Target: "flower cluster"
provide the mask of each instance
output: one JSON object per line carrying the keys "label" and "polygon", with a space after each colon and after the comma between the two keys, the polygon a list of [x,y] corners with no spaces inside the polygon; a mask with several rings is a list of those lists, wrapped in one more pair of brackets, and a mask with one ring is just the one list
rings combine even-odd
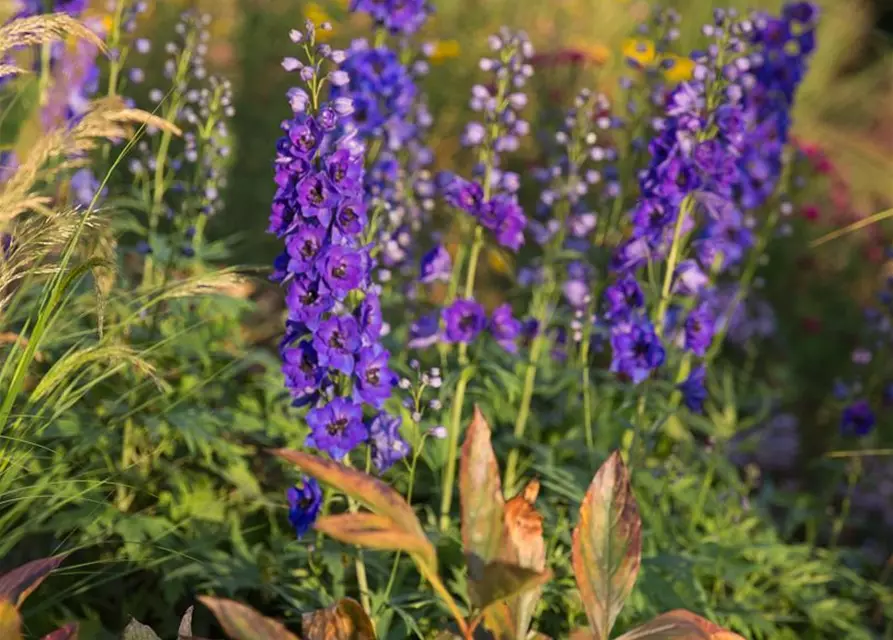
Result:
{"label": "flower cluster", "polygon": [[[657,329],[631,305],[624,309],[616,303],[618,296],[606,297],[613,318],[620,320],[611,327],[614,356],[611,369],[638,381],[662,364],[664,357],[658,333],[675,330],[683,349],[695,357],[705,357],[717,328],[716,309],[707,300],[712,278],[742,261],[754,242],[746,211],[764,202],[766,196],[774,190],[781,173],[782,154],[794,92],[804,72],[815,15],[804,2],[786,6],[780,19],[767,17],[736,21],[734,15],[717,10],[713,22],[702,31],[714,41],[705,51],[694,53],[693,80],[679,84],[667,94],[663,116],[653,123],[657,133],[647,146],[652,159],[639,180],[641,195],[631,214],[632,233],[618,248],[611,263],[621,289],[629,287],[628,280],[642,266],[666,261],[667,277],[657,305]],[[697,366],[682,388],[695,406],[702,374]],[[669,315],[669,294],[681,295],[685,301]],[[690,240],[693,258],[676,262],[681,249]],[[792,58],[790,33],[805,38]]]}
{"label": "flower cluster", "polygon": [[[352,99],[340,96],[318,104],[321,87],[339,82],[341,68],[321,76],[323,63],[343,60],[343,53],[322,45],[315,47],[315,27],[309,22],[305,33],[292,31],[293,42],[307,41],[311,59],[299,69],[308,89],[292,88],[288,95],[295,115],[281,125],[285,133],[277,144],[275,180],[277,185],[268,230],[284,240],[286,249],[277,260],[273,278],[288,286],[288,330],[281,346],[285,379],[296,406],[311,405],[306,420],[311,430],[306,443],[340,460],[362,442],[369,442],[380,471],[408,452],[398,432],[399,420],[380,412],[397,379],[388,366],[389,355],[380,342],[383,326],[378,292],[369,276],[373,263],[363,188],[365,148],[347,124],[353,113]],[[364,419],[364,404],[374,410],[371,419]]]}
{"label": "flower cluster", "polygon": [[498,35],[491,36],[489,43],[495,57],[481,59],[481,70],[494,74],[493,86],[475,85],[472,90],[471,108],[482,115],[482,122],[475,121],[468,124],[463,135],[463,144],[478,150],[479,161],[475,171],[482,181],[469,180],[450,174],[441,174],[440,183],[446,202],[453,207],[469,213],[482,227],[494,233],[499,244],[517,252],[523,243],[527,219],[515,196],[521,183],[518,174],[500,169],[500,154],[517,150],[521,138],[529,132],[529,124],[518,115],[527,102],[526,94],[521,91],[534,71],[529,61],[533,54],[533,47],[523,32],[514,33],[504,28]]}
{"label": "flower cluster", "polygon": [[354,129],[367,146],[377,150],[370,158],[365,183],[368,204],[378,215],[378,242],[381,249],[380,261],[383,268],[379,275],[382,281],[389,280],[391,269],[406,272],[411,268],[412,247],[416,235],[421,229],[426,212],[433,208],[433,185],[428,167],[434,158],[424,139],[432,120],[417,84],[417,76],[425,72],[425,65],[418,64],[408,67],[403,64],[396,53],[384,45],[372,47],[364,40],[357,40],[351,46],[342,65],[344,83],[333,87],[331,95],[335,97],[348,97],[354,101],[354,113],[346,126]]}
{"label": "flower cluster", "polygon": [[420,28],[432,11],[431,5],[425,0],[350,0],[349,7],[351,11],[365,13],[369,15],[377,25],[395,34],[412,34]]}

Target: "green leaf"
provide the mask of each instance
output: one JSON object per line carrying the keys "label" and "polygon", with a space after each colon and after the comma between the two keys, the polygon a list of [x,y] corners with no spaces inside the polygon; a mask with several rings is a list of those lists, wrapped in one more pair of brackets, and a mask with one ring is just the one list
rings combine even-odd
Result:
{"label": "green leaf", "polygon": [[629,473],[618,452],[614,452],[596,474],[585,496],[580,509],[580,519],[573,533],[572,550],[572,563],[583,603],[596,640],[606,640],[634,585],[640,565],[641,547],[641,522],[630,484]]}
{"label": "green leaf", "polygon": [[483,579],[483,568],[498,556],[503,536],[504,504],[498,465],[491,443],[491,430],[479,408],[475,406],[473,419],[468,427],[460,458],[459,479],[461,514],[461,531],[463,546],[469,570],[470,594],[473,603],[478,607],[483,603],[474,584]]}
{"label": "green leaf", "polygon": [[376,640],[373,624],[359,603],[349,598],[341,600],[332,607],[304,614],[302,621],[302,631],[306,640]]}
{"label": "green leaf", "polygon": [[436,552],[427,538],[410,534],[394,526],[393,522],[387,517],[369,513],[349,513],[322,517],[314,524],[316,529],[344,543],[380,550],[402,551],[427,558],[436,557]]}
{"label": "green leaf", "polygon": [[726,630],[703,618],[686,610],[679,609],[658,616],[648,623],[622,635],[616,640],[745,640],[742,636]]}
{"label": "green leaf", "polygon": [[63,562],[65,555],[59,555],[51,557],[32,561],[0,576],[0,600],[6,600],[16,608],[20,607],[23,601],[41,584],[43,580]]}
{"label": "green leaf", "polygon": [[125,628],[123,632],[121,640],[161,640],[159,636],[155,633],[153,629],[147,625],[141,623],[132,617],[131,620]]}
{"label": "green leaf", "polygon": [[41,640],[77,640],[79,627],[77,623],[70,623],[44,636]]}
{"label": "green leaf", "polygon": [[202,596],[198,598],[214,615],[226,634],[233,640],[257,640],[261,637],[265,640],[300,640],[297,636],[291,633],[279,622],[265,617],[249,607],[231,600],[206,596]]}
{"label": "green leaf", "polygon": [[294,464],[305,473],[355,499],[375,513],[389,517],[395,525],[404,531],[424,537],[424,532],[413,510],[400,495],[391,487],[374,477],[332,461],[322,459],[306,453],[279,448],[272,453]]}
{"label": "green leaf", "polygon": [[484,609],[491,605],[508,599],[541,585],[552,577],[550,572],[541,572],[521,567],[517,565],[496,561],[484,566],[482,577],[475,588],[480,599],[479,608]]}

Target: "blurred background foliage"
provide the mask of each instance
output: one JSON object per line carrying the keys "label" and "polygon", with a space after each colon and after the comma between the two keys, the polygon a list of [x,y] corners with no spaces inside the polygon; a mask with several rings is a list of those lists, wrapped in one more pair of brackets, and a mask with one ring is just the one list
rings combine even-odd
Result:
{"label": "blurred background foliage", "polygon": [[[630,35],[648,14],[648,3],[635,0],[554,0],[547,2],[507,0],[443,0],[435,3],[437,13],[422,36],[435,44],[434,69],[425,86],[433,112],[439,114],[432,137],[440,167],[448,168],[459,150],[458,137],[463,114],[458,108],[477,74],[476,61],[486,48],[486,36],[503,24],[527,30],[539,54],[567,52],[569,69],[549,70],[556,87],[571,95],[573,84],[594,86],[611,95],[619,75],[627,70],[622,57],[631,51]],[[818,37],[820,45],[799,95],[795,118],[795,136],[823,146],[852,190],[850,210],[831,212],[841,224],[877,211],[893,203],[893,55],[890,32],[883,32],[885,0],[820,0],[823,16]],[[236,82],[238,101],[234,131],[237,145],[236,162],[224,221],[216,226],[221,235],[245,234],[238,256],[247,261],[267,263],[275,254],[277,242],[263,235],[272,189],[270,177],[270,143],[277,135],[279,121],[288,114],[282,97],[289,84],[278,63],[288,52],[287,29],[306,18],[330,17],[336,26],[330,41],[341,45],[368,32],[363,16],[348,16],[343,0],[312,2],[293,0],[207,0],[196,4],[216,15],[215,28],[220,36],[211,60]],[[678,52],[686,52],[715,4],[701,0],[676,0],[671,5],[683,15]],[[146,29],[162,34],[184,3],[172,0],[159,4],[158,13]],[[776,10],[782,3],[776,0],[734,1],[723,4]]]}

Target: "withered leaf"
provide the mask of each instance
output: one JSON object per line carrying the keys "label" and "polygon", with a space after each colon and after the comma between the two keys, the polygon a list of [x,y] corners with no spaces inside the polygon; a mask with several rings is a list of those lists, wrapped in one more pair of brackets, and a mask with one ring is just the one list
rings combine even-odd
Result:
{"label": "withered leaf", "polygon": [[261,638],[265,640],[300,640],[297,636],[288,631],[286,627],[277,621],[265,617],[256,611],[240,603],[231,600],[206,596],[202,596],[198,599],[212,612],[226,634],[233,640],[257,640]]}
{"label": "withered leaf", "polygon": [[427,537],[414,535],[396,527],[389,518],[369,513],[356,513],[321,517],[315,525],[316,529],[344,543],[381,550],[403,551],[424,558],[429,563],[436,562],[436,552]]}
{"label": "withered leaf", "polygon": [[332,607],[304,614],[302,622],[302,630],[305,640],[376,640],[375,632],[371,621],[359,603],[349,598],[341,600]]}
{"label": "withered leaf", "polygon": [[192,637],[192,622],[194,610],[194,606],[190,606],[184,614],[178,628],[178,640],[187,640]]}
{"label": "withered leaf", "polygon": [[648,623],[624,634],[616,640],[745,640],[742,636],[727,630],[687,610],[678,609],[659,615]]}
{"label": "withered leaf", "polygon": [[496,561],[484,566],[482,578],[477,584],[478,594],[481,600],[479,607],[483,609],[497,602],[507,600],[543,584],[551,577],[551,572],[540,572],[513,564]]}
{"label": "withered leaf", "polygon": [[122,640],[161,640],[152,628],[138,621],[134,618],[133,617],[125,628],[122,634]]}
{"label": "withered leaf", "polygon": [[472,582],[480,581],[482,568],[496,558],[500,550],[503,533],[504,503],[498,465],[491,443],[491,430],[479,408],[475,405],[473,418],[467,430],[460,458],[459,478],[461,517],[461,533],[464,550],[469,566],[469,577]]}
{"label": "withered leaf", "polygon": [[389,518],[399,528],[406,532],[424,537],[424,531],[413,511],[400,494],[383,482],[372,476],[333,461],[327,460],[302,452],[284,449],[279,449],[271,452],[294,464],[305,473],[355,499],[375,513]]}
{"label": "withered leaf", "polygon": [[579,522],[573,533],[572,560],[575,576],[595,640],[606,640],[634,585],[640,565],[641,545],[641,523],[636,502],[631,489],[629,473],[618,452],[614,452],[596,474],[581,504]]}
{"label": "withered leaf", "polygon": [[21,619],[18,611],[12,603],[6,600],[0,600],[0,638],[11,640],[21,640]]}
{"label": "withered leaf", "polygon": [[41,640],[77,640],[78,636],[78,623],[70,623],[44,636]]}
{"label": "withered leaf", "polygon": [[32,561],[14,569],[0,577],[0,598],[9,602],[16,608],[20,607],[23,601],[41,584],[44,579],[62,563],[66,556],[64,554]]}
{"label": "withered leaf", "polygon": [[543,518],[535,507],[535,501],[539,493],[540,485],[538,480],[532,479],[519,494],[510,499],[506,505],[504,525],[505,529],[503,549],[501,555],[503,559],[530,570],[543,574],[544,580],[509,600],[508,604],[518,637],[525,637],[542,594],[542,584],[548,580],[549,575],[546,571],[546,552],[543,534]]}

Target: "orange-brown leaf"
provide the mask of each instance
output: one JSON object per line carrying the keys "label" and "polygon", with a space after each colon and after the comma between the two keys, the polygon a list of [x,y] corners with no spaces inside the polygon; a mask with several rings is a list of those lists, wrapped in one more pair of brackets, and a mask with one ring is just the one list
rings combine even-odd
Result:
{"label": "orange-brown leaf", "polygon": [[349,513],[322,517],[315,524],[316,529],[344,543],[381,550],[403,551],[407,553],[420,556],[430,563],[436,563],[436,552],[427,537],[414,535],[396,527],[389,518],[371,513]]}
{"label": "orange-brown leaf", "polygon": [[641,523],[636,502],[631,489],[629,473],[618,452],[614,452],[597,472],[584,498],[580,511],[580,519],[573,533],[572,550],[572,561],[579,590],[595,640],[606,640],[634,585],[640,565],[641,545]]}
{"label": "orange-brown leaf", "polygon": [[77,640],[78,636],[78,623],[70,623],[44,636],[41,640]]}
{"label": "orange-brown leaf", "polygon": [[294,464],[305,473],[355,499],[377,514],[390,518],[396,526],[406,532],[424,536],[424,532],[412,509],[400,495],[391,487],[370,475],[332,461],[327,460],[302,452],[284,449],[273,450],[274,454]]}
{"label": "orange-brown leaf", "polygon": [[545,565],[546,552],[543,534],[543,517],[535,508],[535,501],[539,493],[540,485],[538,480],[532,479],[519,494],[510,499],[506,505],[504,522],[505,536],[502,553],[502,558],[519,566],[543,574],[544,578],[540,583],[509,600],[509,604],[518,637],[525,638],[542,593],[542,586],[549,578]]}
{"label": "orange-brown leaf", "polygon": [[18,611],[14,605],[10,602],[5,600],[0,600],[0,637],[4,640],[21,640],[21,619]]}
{"label": "orange-brown leaf", "polygon": [[616,640],[745,640],[741,636],[725,629],[693,613],[686,610],[679,609],[668,612],[658,616],[646,624],[626,633]]}
{"label": "orange-brown leaf", "polygon": [[470,593],[473,603],[479,605],[475,583],[482,579],[483,568],[498,556],[503,534],[504,502],[497,461],[491,443],[491,430],[480,410],[476,405],[473,418],[467,430],[460,457],[459,478],[462,540],[469,571]]}
{"label": "orange-brown leaf", "polygon": [[17,608],[21,606],[22,602],[39,586],[46,577],[62,563],[66,556],[61,555],[35,560],[10,571],[0,577],[0,599],[7,600]]}
{"label": "orange-brown leaf", "polygon": [[201,595],[198,599],[212,612],[226,634],[233,640],[257,640],[261,637],[265,640],[299,640],[297,636],[288,631],[286,627],[277,621],[265,617],[256,611],[240,603],[231,600]]}
{"label": "orange-brown leaf", "polygon": [[306,640],[376,640],[375,632],[371,621],[362,608],[355,600],[346,598],[341,600],[332,607],[304,614],[302,621],[302,632]]}

